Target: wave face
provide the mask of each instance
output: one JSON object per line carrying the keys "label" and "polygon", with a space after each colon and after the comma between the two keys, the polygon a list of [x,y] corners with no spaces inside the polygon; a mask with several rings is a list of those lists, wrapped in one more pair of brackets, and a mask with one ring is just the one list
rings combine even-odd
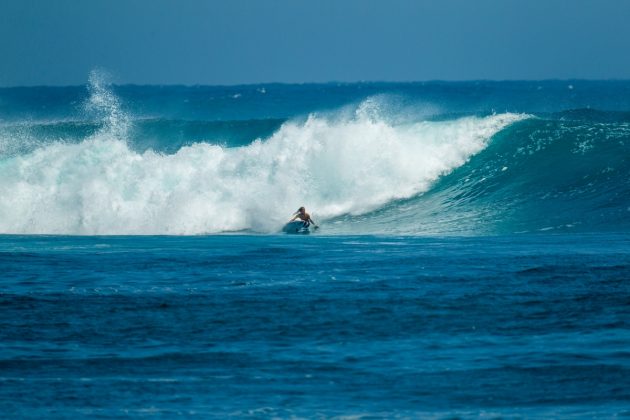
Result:
{"label": "wave face", "polygon": [[509,127],[495,135],[488,147],[451,173],[442,177],[425,193],[412,198],[391,203],[375,212],[358,217],[341,217],[335,220],[339,232],[352,233],[357,225],[362,225],[364,230],[394,234],[500,234],[523,232],[562,231],[597,232],[604,231],[628,231],[630,227],[630,120],[602,123],[589,120],[553,120],[532,118]]}
{"label": "wave face", "polygon": [[[539,88],[520,86],[532,95],[519,95],[509,112],[495,113],[495,105],[507,103],[506,94],[480,96],[478,85],[443,84],[422,89],[417,85],[257,86],[226,88],[110,87],[94,74],[87,89],[71,88],[0,89],[0,232],[18,234],[68,234],[91,235],[138,234],[201,234],[240,231],[266,233],[278,232],[289,215],[304,204],[325,227],[322,232],[339,234],[493,234],[555,230],[627,230],[630,201],[630,116],[617,96],[611,101],[622,110],[598,111],[586,107],[586,102],[602,102],[609,85],[589,87],[591,93],[566,100],[567,86],[547,85],[546,101],[538,100]],[[557,105],[585,105],[567,110],[550,108],[549,96],[558,95]],[[466,109],[462,90],[473,97]],[[542,112],[531,106],[545,102]]]}

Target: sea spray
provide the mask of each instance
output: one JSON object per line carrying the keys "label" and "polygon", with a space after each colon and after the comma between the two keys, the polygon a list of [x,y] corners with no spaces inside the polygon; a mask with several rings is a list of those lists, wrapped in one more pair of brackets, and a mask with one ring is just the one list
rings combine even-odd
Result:
{"label": "sea spray", "polygon": [[111,91],[110,75],[102,70],[93,70],[90,74],[88,87],[89,97],[85,104],[85,110],[89,113],[93,113],[102,123],[101,132],[108,136],[122,141],[126,141],[128,137],[128,133],[131,123],[129,116],[123,111],[119,98]]}

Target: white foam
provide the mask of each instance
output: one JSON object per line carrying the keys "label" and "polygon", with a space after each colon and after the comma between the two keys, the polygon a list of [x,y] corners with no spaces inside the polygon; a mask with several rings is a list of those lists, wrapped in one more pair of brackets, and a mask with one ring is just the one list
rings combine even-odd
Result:
{"label": "white foam", "polygon": [[346,213],[361,214],[377,208],[394,199],[409,197],[427,190],[436,179],[461,165],[486,146],[492,135],[523,116],[512,114],[495,115],[482,118],[471,117],[441,122],[422,122],[393,125],[371,112],[366,116],[361,113],[341,120],[311,115],[305,122],[287,122],[269,139],[256,141],[246,147],[228,148],[202,142],[180,150],[174,155],[165,155],[150,151],[138,153],[130,149],[124,140],[128,120],[120,111],[116,101],[106,90],[93,88],[92,101],[105,108],[109,107],[106,128],[79,144],[53,143],[26,154],[0,159],[0,233],[94,234],[200,234],[250,229],[261,232],[276,232],[297,207],[305,205],[317,221]]}

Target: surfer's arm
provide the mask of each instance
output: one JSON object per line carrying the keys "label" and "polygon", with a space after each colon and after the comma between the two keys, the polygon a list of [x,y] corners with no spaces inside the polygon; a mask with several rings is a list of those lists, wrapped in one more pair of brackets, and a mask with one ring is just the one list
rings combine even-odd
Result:
{"label": "surfer's arm", "polygon": [[295,215],[288,221],[291,222],[297,219],[298,215]]}

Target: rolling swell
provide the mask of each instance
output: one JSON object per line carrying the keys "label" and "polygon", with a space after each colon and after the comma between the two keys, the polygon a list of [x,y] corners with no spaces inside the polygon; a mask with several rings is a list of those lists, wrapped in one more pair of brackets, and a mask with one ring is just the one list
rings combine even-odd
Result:
{"label": "rolling swell", "polygon": [[[158,118],[144,119],[134,119],[126,134],[126,141],[134,151],[144,152],[150,149],[169,154],[175,153],[183,147],[202,142],[209,142],[233,147],[246,145],[259,138],[270,137],[287,119],[258,119],[226,121],[196,121]],[[30,153],[38,148],[55,142],[78,143],[107,129],[107,125],[101,120],[63,120],[59,121],[42,121],[22,123],[11,123],[0,125],[0,155]]]}

